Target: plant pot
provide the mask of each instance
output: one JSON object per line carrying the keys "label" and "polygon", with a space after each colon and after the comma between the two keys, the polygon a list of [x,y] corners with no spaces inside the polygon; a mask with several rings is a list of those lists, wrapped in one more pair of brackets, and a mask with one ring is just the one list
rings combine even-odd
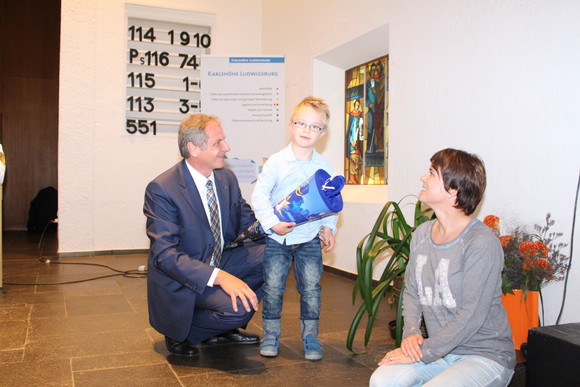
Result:
{"label": "plant pot", "polygon": [[392,285],[393,303],[394,307],[396,308],[398,304],[401,294],[401,290],[404,283],[404,277],[402,276],[396,276],[393,281]]}
{"label": "plant pot", "polygon": [[389,321],[389,324],[388,322],[389,327],[390,335],[392,339],[396,339],[396,320],[391,320],[393,321]]}
{"label": "plant pot", "polygon": [[539,292],[535,291],[528,291],[525,297],[522,290],[514,290],[514,294],[508,294],[502,295],[502,304],[506,310],[509,322],[512,332],[512,338],[516,350],[520,350],[522,343],[527,342],[528,330],[539,325],[538,306]]}

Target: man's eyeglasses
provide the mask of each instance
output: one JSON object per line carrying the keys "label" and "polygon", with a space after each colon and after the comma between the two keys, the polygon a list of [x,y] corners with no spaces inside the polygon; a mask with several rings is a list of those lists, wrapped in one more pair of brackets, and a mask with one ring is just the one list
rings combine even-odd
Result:
{"label": "man's eyeglasses", "polygon": [[307,127],[308,127],[310,131],[314,132],[318,132],[324,130],[324,128],[316,124],[308,124],[302,121],[292,121],[292,124],[295,128],[304,129]]}

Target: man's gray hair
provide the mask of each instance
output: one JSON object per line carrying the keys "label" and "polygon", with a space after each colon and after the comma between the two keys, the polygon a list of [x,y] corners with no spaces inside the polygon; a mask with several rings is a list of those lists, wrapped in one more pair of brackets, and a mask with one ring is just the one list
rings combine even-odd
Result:
{"label": "man's gray hair", "polygon": [[205,131],[206,126],[211,120],[219,123],[219,119],[215,116],[197,113],[181,121],[178,136],[178,145],[182,157],[187,158],[191,155],[186,145],[190,142],[204,150],[207,145],[207,141],[208,137]]}

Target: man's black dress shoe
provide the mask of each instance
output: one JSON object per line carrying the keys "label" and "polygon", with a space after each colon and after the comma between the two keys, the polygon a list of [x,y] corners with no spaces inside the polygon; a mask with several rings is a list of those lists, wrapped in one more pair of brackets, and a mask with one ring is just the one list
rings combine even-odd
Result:
{"label": "man's black dress shoe", "polygon": [[167,350],[172,354],[180,356],[190,356],[188,357],[199,355],[199,350],[193,345],[189,342],[187,340],[183,342],[179,342],[172,339],[166,336],[165,339]]}
{"label": "man's black dress shoe", "polygon": [[259,336],[242,332],[236,329],[236,330],[229,331],[219,335],[215,336],[203,341],[203,344],[208,345],[220,343],[226,343],[226,342],[238,344],[256,344],[260,342]]}

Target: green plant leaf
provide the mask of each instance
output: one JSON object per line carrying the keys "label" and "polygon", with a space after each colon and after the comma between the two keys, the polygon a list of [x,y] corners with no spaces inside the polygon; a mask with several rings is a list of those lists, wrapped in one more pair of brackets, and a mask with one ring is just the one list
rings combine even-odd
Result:
{"label": "green plant leaf", "polygon": [[[357,247],[356,253],[357,265],[357,269],[358,273],[363,273],[363,276],[359,275],[356,280],[355,285],[353,289],[352,300],[353,306],[356,300],[357,290],[361,288],[362,284],[362,278],[364,277],[363,262],[362,247],[365,241],[368,236],[368,233],[361,241]],[[361,296],[363,296],[361,289]]]}
{"label": "green plant leaf", "polygon": [[367,322],[367,326],[365,334],[365,347],[367,346],[372,330],[379,306],[383,298],[385,293],[388,288],[384,286],[375,294],[375,298],[373,304],[372,309]]}
{"label": "green plant leaf", "polygon": [[363,303],[359,309],[354,318],[349,329],[347,336],[346,348],[352,351],[352,344],[353,344],[357,329],[366,311],[365,305]]}
{"label": "green plant leaf", "polygon": [[[368,319],[365,334],[365,348],[370,338],[378,309],[392,281],[398,276],[403,276],[407,265],[410,253],[410,245],[412,233],[419,225],[435,216],[432,210],[428,208],[423,209],[421,202],[417,200],[414,206],[413,228],[406,219],[401,207],[404,198],[398,202],[389,201],[384,205],[372,228],[371,232],[364,237],[358,245],[356,255],[358,275],[352,292],[353,304],[357,301],[355,296],[359,293],[363,302],[352,322],[347,337],[347,348],[352,351],[352,345],[356,332],[365,313],[368,315]],[[374,269],[375,261],[382,258],[389,250],[391,254],[386,256],[387,261],[378,282],[373,285]]]}
{"label": "green plant leaf", "polygon": [[405,289],[405,283],[403,282],[400,292],[398,306],[397,304],[396,325],[395,335],[396,347],[398,348],[400,347],[402,338],[403,325],[404,323],[402,315],[403,297],[404,287]]}

